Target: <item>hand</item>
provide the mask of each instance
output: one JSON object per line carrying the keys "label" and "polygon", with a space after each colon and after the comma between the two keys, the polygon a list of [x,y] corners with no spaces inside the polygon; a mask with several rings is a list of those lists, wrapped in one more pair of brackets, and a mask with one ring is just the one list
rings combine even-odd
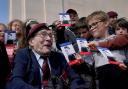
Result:
{"label": "hand", "polygon": [[14,46],[14,53],[13,54],[15,55],[18,49],[18,47],[16,46]]}
{"label": "hand", "polygon": [[78,65],[82,63],[84,63],[84,61],[81,56],[80,54],[76,53],[75,54],[76,61],[78,58],[79,62],[78,60]]}
{"label": "hand", "polygon": [[127,68],[127,67],[124,63],[120,63],[119,66],[122,70],[126,70]]}
{"label": "hand", "polygon": [[92,41],[88,43],[88,48],[89,46],[90,50],[95,51],[97,51],[98,42],[94,41]]}
{"label": "hand", "polygon": [[53,25],[57,26],[55,27],[57,28],[61,26],[61,21],[59,20],[57,20],[53,22]]}
{"label": "hand", "polygon": [[74,55],[76,59],[82,59],[81,55],[77,53],[74,54]]}

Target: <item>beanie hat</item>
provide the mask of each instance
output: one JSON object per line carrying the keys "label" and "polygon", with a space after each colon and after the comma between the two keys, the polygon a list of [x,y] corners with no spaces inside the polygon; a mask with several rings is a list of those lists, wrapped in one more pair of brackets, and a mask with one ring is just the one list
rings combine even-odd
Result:
{"label": "beanie hat", "polygon": [[113,11],[111,11],[107,12],[107,13],[109,17],[109,18],[113,18],[118,16],[117,12]]}
{"label": "beanie hat", "polygon": [[47,27],[46,23],[40,23],[36,25],[30,29],[27,39],[28,40],[33,37],[34,37],[35,34],[41,30],[45,29],[48,30],[49,30],[48,25]]}

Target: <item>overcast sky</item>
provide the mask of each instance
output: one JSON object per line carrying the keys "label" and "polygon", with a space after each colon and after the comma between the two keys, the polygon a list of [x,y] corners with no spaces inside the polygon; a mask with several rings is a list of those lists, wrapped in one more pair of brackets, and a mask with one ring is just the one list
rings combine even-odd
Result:
{"label": "overcast sky", "polygon": [[0,23],[4,23],[7,24],[8,22],[8,13],[9,15],[8,10],[8,0],[0,0]]}

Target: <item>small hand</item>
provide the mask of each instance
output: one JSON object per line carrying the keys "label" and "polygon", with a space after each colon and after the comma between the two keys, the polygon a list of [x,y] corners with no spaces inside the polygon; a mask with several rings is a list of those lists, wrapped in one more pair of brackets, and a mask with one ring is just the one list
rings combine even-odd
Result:
{"label": "small hand", "polygon": [[61,26],[61,21],[59,20],[54,21],[53,23],[56,27],[57,28]]}
{"label": "small hand", "polygon": [[120,63],[119,66],[122,70],[126,70],[127,68],[127,67],[124,63]]}
{"label": "small hand", "polygon": [[98,42],[94,41],[92,41],[88,43],[88,47],[90,48],[90,50],[94,51],[92,50],[97,50]]}

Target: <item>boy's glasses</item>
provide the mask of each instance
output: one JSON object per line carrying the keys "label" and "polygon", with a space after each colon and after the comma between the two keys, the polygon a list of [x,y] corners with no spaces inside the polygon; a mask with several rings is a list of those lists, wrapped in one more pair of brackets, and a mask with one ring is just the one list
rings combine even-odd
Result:
{"label": "boy's glasses", "polygon": [[90,29],[94,28],[98,26],[98,23],[103,22],[101,20],[96,22],[95,22],[90,25],[89,24],[89,29]]}

